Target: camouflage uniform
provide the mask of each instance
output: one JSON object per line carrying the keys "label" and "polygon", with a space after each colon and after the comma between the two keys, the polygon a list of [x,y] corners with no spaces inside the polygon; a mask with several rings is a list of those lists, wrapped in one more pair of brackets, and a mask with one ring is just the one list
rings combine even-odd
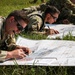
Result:
{"label": "camouflage uniform", "polygon": [[15,39],[13,35],[9,35],[4,32],[5,30],[5,23],[4,25],[5,21],[4,23],[5,19],[1,17],[0,18],[0,61],[4,61],[6,56],[8,50],[9,51],[15,49],[16,45],[15,44]]}
{"label": "camouflage uniform", "polygon": [[29,14],[30,13],[34,12],[35,11],[39,11],[43,12],[47,7],[46,3],[42,3],[41,5],[33,6],[26,8],[21,9],[23,10]]}
{"label": "camouflage uniform", "polygon": [[69,0],[50,0],[45,4],[50,5],[52,5],[56,7],[60,10],[61,14],[60,14],[58,19],[56,23],[63,23],[64,18],[65,19],[68,19],[71,23],[75,24],[75,14],[74,16],[75,12],[75,4],[74,4]]}
{"label": "camouflage uniform", "polygon": [[[38,6],[34,6],[27,8],[21,9],[23,10],[28,13],[26,14],[28,15],[30,20],[28,21],[30,21],[26,28],[25,27],[25,31],[30,31],[30,32],[33,31],[37,33],[46,34],[47,34],[47,30],[49,30],[45,28],[45,21],[44,23],[45,15],[44,13],[45,9],[50,5],[46,5],[46,3],[44,3]],[[41,15],[39,16],[35,15],[37,14]],[[49,32],[51,30],[50,28]],[[31,17],[31,15],[32,15],[32,16]],[[27,29],[28,29],[29,30],[27,30]],[[54,31],[53,30],[53,32],[54,32]],[[50,34],[51,34],[51,33],[50,32]]]}
{"label": "camouflage uniform", "polygon": [[40,10],[38,13],[37,8],[39,11],[39,8],[31,7],[29,8],[25,8],[21,10],[24,10],[26,12],[27,11],[29,19],[29,22],[26,28],[25,27],[25,31],[28,31],[26,32],[31,31],[40,31],[41,29],[40,28],[44,26],[44,20],[42,14],[42,12],[40,13],[39,14]]}
{"label": "camouflage uniform", "polygon": [[[60,24],[61,22],[61,24],[65,22],[63,22],[66,18],[69,22],[67,23],[71,23],[75,24],[75,4],[74,4],[69,0],[50,0],[46,3],[44,3],[42,4],[37,6],[33,6],[29,8],[27,8],[31,11],[29,12],[35,11],[39,11],[39,10],[43,12],[47,7],[48,5],[52,5],[59,9],[61,13],[60,13],[59,17],[56,22],[56,23]],[[26,9],[26,8],[25,7],[25,9]]]}
{"label": "camouflage uniform", "polygon": [[[27,8],[21,9],[24,10],[26,12],[27,12],[28,15],[30,20],[28,21],[30,21],[26,28],[25,27],[25,31],[31,31],[34,30],[35,31],[36,30],[41,31],[44,26],[44,16],[43,12],[46,8],[48,6],[44,3],[45,4],[42,4],[38,6],[32,6]],[[42,9],[42,10],[41,11],[41,9]],[[31,17],[31,15],[32,15],[32,16]],[[29,30],[27,30],[27,29],[28,29]]]}

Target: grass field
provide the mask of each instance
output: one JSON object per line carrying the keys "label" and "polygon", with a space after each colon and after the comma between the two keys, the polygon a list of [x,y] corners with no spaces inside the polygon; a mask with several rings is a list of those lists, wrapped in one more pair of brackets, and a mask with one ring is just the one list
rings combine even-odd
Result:
{"label": "grass field", "polygon": [[[18,65],[10,66],[6,66],[2,65],[4,66],[0,66],[0,75],[75,75],[75,67],[71,67],[61,66],[57,67],[56,65],[56,67],[46,66],[26,66]],[[0,0],[0,15],[2,16],[6,16],[12,11],[18,9],[20,9],[34,5],[42,4],[41,3],[41,1],[39,0],[38,1],[36,4],[31,4],[28,2],[33,0]],[[45,39],[46,37],[47,36],[38,35],[34,34],[33,36],[33,34],[23,33],[24,34],[19,34],[21,35],[28,38],[35,39]],[[66,36],[62,39],[65,40],[75,40],[75,38],[71,36]]]}
{"label": "grass field", "polygon": [[40,0],[37,2],[39,3],[33,4],[31,4],[28,2],[32,0],[0,0],[0,15],[5,16],[7,16],[11,11],[15,10],[20,9],[31,6],[32,5],[33,5],[33,6],[41,3]]}

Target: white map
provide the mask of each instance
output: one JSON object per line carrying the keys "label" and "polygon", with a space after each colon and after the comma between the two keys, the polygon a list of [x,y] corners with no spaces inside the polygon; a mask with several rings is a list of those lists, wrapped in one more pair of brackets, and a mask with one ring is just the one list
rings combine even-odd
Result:
{"label": "white map", "polygon": [[69,36],[71,34],[73,36],[75,36],[75,25],[69,24],[53,24],[49,25],[51,24],[46,24],[46,28],[50,27],[52,29],[58,30],[59,32],[59,34],[50,35],[46,38],[54,39],[58,37],[62,39],[64,35],[65,37],[68,33]]}
{"label": "white map", "polygon": [[0,63],[0,65],[14,65],[16,63],[20,65],[33,65],[48,66],[75,66],[75,42],[74,41],[70,41],[56,40],[31,40],[20,37],[19,37],[17,41],[17,44],[23,46],[29,47],[32,51],[32,53],[23,59],[19,59],[15,61],[16,60],[12,60],[6,61],[2,63]]}

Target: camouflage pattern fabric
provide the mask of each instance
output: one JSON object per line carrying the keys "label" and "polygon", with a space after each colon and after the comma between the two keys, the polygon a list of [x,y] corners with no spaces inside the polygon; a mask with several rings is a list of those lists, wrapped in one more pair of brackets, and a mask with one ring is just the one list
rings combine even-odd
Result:
{"label": "camouflage pattern fabric", "polygon": [[42,4],[37,6],[33,6],[28,8],[24,8],[24,9],[28,9],[29,11],[27,12],[31,11],[29,12],[39,11],[43,12],[47,7],[49,5],[51,5],[57,7],[60,11],[61,12],[59,16],[59,17],[55,23],[61,24],[59,23],[64,24],[63,20],[64,21],[66,18],[68,22],[64,23],[66,24],[67,23],[71,23],[75,25],[75,18],[74,20],[75,16],[75,4],[74,4],[69,0],[50,0],[46,3],[44,3]]}
{"label": "camouflage pattern fabric", "polygon": [[33,6],[26,8],[21,9],[23,10],[29,14],[36,11],[44,11],[47,7],[46,3],[42,3],[41,5]]}
{"label": "camouflage pattern fabric", "polygon": [[[1,27],[0,32],[1,30],[0,37],[1,35],[0,39],[1,43],[0,41],[1,45],[0,43],[0,50],[1,48],[5,50],[10,50],[10,47],[12,51],[13,48],[12,48],[15,44],[15,39],[14,35],[10,35],[5,33],[5,26],[4,22],[5,23],[3,19],[3,24],[1,25],[0,26],[1,26],[0,29]],[[4,47],[3,48],[3,46],[4,46]]]}
{"label": "camouflage pattern fabric", "polygon": [[[33,9],[30,8],[23,9],[24,11],[27,11],[29,19],[30,22],[28,23],[27,27],[25,29],[26,32],[28,32],[28,31],[39,31],[42,25],[44,25],[44,20],[43,20],[42,14],[39,13],[37,10],[35,10],[33,11]],[[32,12],[31,12],[32,11]]]}
{"label": "camouflage pattern fabric", "polygon": [[[32,7],[24,8],[22,10],[24,10],[25,12],[27,12],[28,15],[29,16],[30,21],[27,27],[25,28],[25,31],[32,31],[32,30],[35,30],[36,31],[36,30],[41,30],[43,28],[44,25],[44,21],[43,18],[44,18],[43,12],[47,7],[46,3],[43,3],[44,4],[38,5],[38,6],[31,6]],[[40,15],[40,16],[35,15],[36,14]],[[30,15],[33,15],[33,16],[30,16]],[[34,14],[34,15],[33,14]],[[40,28],[41,28],[41,29]]]}
{"label": "camouflage pattern fabric", "polygon": [[74,9],[71,11],[75,11],[74,7],[75,9],[75,5],[69,0],[49,0],[47,3],[47,5],[52,5],[56,7],[61,11],[62,11],[62,8],[66,7],[70,9]]}
{"label": "camouflage pattern fabric", "polygon": [[45,4],[50,5],[52,5],[58,8],[60,11],[61,12],[58,19],[56,23],[64,23],[62,22],[66,19],[70,21],[68,22],[75,24],[75,18],[74,20],[75,16],[74,13],[75,15],[75,4],[74,4],[69,0],[50,0]]}
{"label": "camouflage pattern fabric", "polygon": [[11,51],[11,50],[15,49],[16,45],[15,44],[15,39],[13,35],[9,35],[4,32],[5,31],[4,26],[4,20],[6,20],[2,17],[0,17],[0,61],[6,60],[5,59],[7,52],[7,51]]}

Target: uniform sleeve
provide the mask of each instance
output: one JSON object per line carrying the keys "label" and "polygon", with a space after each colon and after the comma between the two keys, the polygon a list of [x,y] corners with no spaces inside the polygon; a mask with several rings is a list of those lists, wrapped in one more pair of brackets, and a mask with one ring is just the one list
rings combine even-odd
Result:
{"label": "uniform sleeve", "polygon": [[43,23],[42,16],[38,14],[32,14],[32,16],[30,16],[30,21],[28,25],[28,30],[35,31],[39,31],[41,26],[42,26]]}
{"label": "uniform sleeve", "polygon": [[40,6],[32,6],[30,7],[21,9],[24,10],[26,12],[28,13],[26,14],[29,14],[35,11],[37,11],[37,7],[39,10]]}
{"label": "uniform sleeve", "polygon": [[13,35],[9,35],[7,39],[6,38],[7,50],[10,51],[15,49],[17,45],[16,44],[16,40],[14,36]]}
{"label": "uniform sleeve", "polygon": [[5,60],[7,54],[7,51],[0,50],[0,62],[6,61]]}
{"label": "uniform sleeve", "polygon": [[34,11],[44,11],[47,6],[46,3],[42,3],[41,5],[33,6],[26,8],[21,9],[27,12],[30,13],[32,13]]}

